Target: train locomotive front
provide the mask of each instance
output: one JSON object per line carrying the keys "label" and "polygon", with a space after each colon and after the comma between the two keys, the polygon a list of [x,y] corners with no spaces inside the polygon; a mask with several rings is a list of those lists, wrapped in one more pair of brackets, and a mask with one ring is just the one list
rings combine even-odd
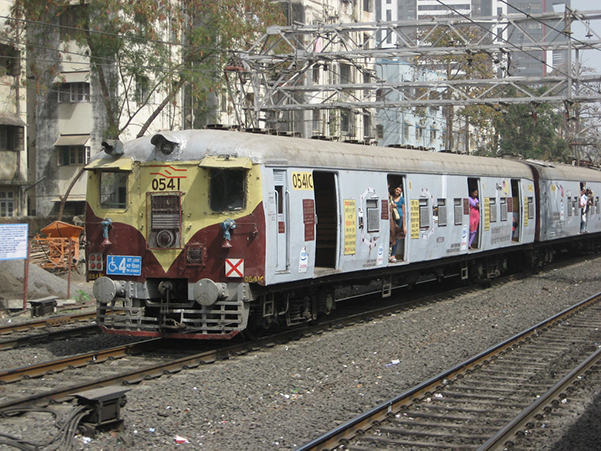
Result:
{"label": "train locomotive front", "polygon": [[88,280],[94,280],[94,294],[97,299],[97,320],[103,331],[115,334],[180,338],[231,338],[247,328],[252,295],[249,281],[261,286],[265,263],[264,213],[261,198],[261,167],[252,164],[248,157],[235,157],[235,151],[226,156],[210,154],[210,142],[200,148],[191,144],[192,133],[180,132],[176,134],[163,133],[133,141],[124,145],[119,142],[103,143],[105,148],[88,166],[88,195],[86,217]]}

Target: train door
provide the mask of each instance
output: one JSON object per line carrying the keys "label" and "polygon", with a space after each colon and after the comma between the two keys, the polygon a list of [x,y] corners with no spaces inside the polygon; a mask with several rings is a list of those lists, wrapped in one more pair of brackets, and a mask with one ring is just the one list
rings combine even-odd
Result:
{"label": "train door", "polygon": [[315,266],[335,268],[337,261],[337,254],[339,230],[336,174],[331,172],[314,171],[313,176],[315,203],[315,212],[317,217],[316,230],[316,249]]}
{"label": "train door", "polygon": [[516,178],[511,180],[512,214],[512,241],[519,242],[521,237],[521,232],[520,234],[521,226],[520,220],[521,216],[521,204],[520,200],[522,199],[520,192],[520,182]]}
{"label": "train door", "polygon": [[286,170],[274,170],[275,204],[276,214],[277,218],[276,225],[277,229],[276,234],[276,246],[277,254],[276,271],[285,271],[289,269],[289,206],[288,192],[286,184]]}
{"label": "train door", "polygon": [[[393,202],[395,198],[397,198],[396,188],[401,188],[400,197],[402,198],[397,201],[402,202],[401,205],[404,205],[404,215],[402,218],[402,223],[397,221],[400,225],[399,229],[396,229],[390,233],[396,232],[397,236],[397,240],[391,249],[390,262],[393,262],[405,260],[405,251],[406,243],[404,230],[406,230],[407,228],[407,216],[408,210],[407,201],[405,195],[404,176],[389,174],[387,178],[390,201]],[[403,222],[405,226],[405,229],[401,226]]]}
{"label": "train door", "polygon": [[[469,225],[469,233],[468,244],[470,249],[480,248],[480,241],[483,219],[483,206],[481,202],[480,189],[480,178],[468,178],[468,193],[470,205],[469,212],[470,210]],[[478,193],[476,197],[478,207],[477,209],[477,213],[471,208],[472,201],[471,197],[474,192]]]}

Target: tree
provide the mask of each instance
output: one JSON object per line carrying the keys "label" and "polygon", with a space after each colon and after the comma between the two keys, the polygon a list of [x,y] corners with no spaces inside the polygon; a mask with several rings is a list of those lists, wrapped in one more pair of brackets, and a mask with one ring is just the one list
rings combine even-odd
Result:
{"label": "tree", "polygon": [[183,0],[176,2],[165,0],[107,0],[81,1],[77,5],[67,0],[15,0],[12,11],[13,17],[25,20],[30,51],[29,72],[39,89],[48,89],[48,74],[58,74],[60,62],[87,59],[100,91],[101,104],[106,114],[105,138],[116,138],[135,122],[141,122],[137,135],[142,136],[157,117],[185,89],[185,127],[199,126],[199,118],[206,117],[210,94],[220,91],[224,64],[232,55],[233,50],[246,48],[267,25],[283,20],[277,5],[263,0]]}
{"label": "tree", "polygon": [[548,104],[535,105],[531,104],[514,104],[505,106],[497,111],[493,117],[493,124],[496,131],[496,140],[488,150],[489,154],[495,155],[500,154],[518,154],[525,158],[537,159],[551,161],[567,162],[570,152],[568,144],[562,136],[564,117],[563,113],[555,106]]}
{"label": "tree", "polygon": [[[493,78],[493,68],[494,56],[487,52],[469,49],[468,43],[490,40],[487,32],[478,26],[469,26],[447,27],[443,26],[425,27],[418,31],[421,40],[427,45],[449,49],[458,48],[465,49],[460,53],[450,51],[444,54],[429,56],[421,56],[416,59],[416,64],[422,67],[426,67],[438,72],[447,80],[470,79],[488,79]],[[454,150],[456,146],[454,136],[455,109],[453,105],[447,105],[444,109],[446,124],[445,149]],[[460,114],[464,116],[470,125],[479,126],[486,126],[485,122],[491,118],[481,114],[490,111],[476,107],[465,107]],[[441,93],[441,98],[448,100],[453,98],[454,93],[447,89]],[[471,94],[477,96],[484,88],[472,88]],[[468,145],[466,135],[466,146]]]}

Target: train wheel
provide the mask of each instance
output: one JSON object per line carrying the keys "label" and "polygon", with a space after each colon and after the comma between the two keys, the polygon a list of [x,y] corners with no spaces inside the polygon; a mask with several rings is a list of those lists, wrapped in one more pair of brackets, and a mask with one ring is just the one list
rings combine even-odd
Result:
{"label": "train wheel", "polygon": [[254,341],[258,340],[263,337],[265,333],[265,329],[256,326],[256,324],[250,318],[248,325],[246,329],[242,331],[242,337],[246,340],[250,341]]}

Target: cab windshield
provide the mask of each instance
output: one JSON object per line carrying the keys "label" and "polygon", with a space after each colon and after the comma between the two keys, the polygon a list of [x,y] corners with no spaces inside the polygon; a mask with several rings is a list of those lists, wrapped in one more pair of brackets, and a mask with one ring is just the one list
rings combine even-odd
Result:
{"label": "cab windshield", "polygon": [[227,211],[237,211],[245,208],[245,190],[246,170],[240,169],[220,169],[214,168],[210,170],[209,195],[209,202],[211,210],[216,212]]}
{"label": "cab windshield", "polygon": [[128,173],[121,171],[104,171],[100,173],[100,205],[104,208],[123,209],[126,207],[127,195],[127,181]]}

